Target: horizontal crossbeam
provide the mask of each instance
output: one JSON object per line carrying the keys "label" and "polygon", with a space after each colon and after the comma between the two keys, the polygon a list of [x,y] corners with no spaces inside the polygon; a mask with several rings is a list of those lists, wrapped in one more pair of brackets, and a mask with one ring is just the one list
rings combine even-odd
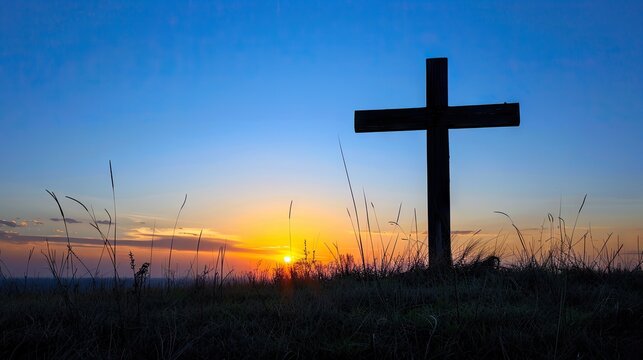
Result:
{"label": "horizontal crossbeam", "polygon": [[374,132],[420,130],[430,130],[437,127],[450,129],[491,127],[520,126],[519,103],[505,103],[501,104],[462,106],[452,106],[440,109],[432,109],[425,107],[418,108],[371,110],[361,110],[355,111],[355,132]]}

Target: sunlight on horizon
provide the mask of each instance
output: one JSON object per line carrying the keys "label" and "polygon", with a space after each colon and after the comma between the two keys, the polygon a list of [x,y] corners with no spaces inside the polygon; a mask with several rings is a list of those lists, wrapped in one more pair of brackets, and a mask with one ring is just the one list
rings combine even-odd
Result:
{"label": "sunlight on horizon", "polygon": [[[172,270],[178,275],[185,274],[196,265],[198,245],[200,266],[215,266],[217,253],[220,248],[226,247],[225,267],[238,275],[261,268],[270,269],[282,263],[293,263],[307,258],[311,261],[314,255],[315,261],[325,264],[336,262],[337,251],[341,254],[351,254],[357,263],[361,261],[355,233],[346,227],[342,240],[332,239],[319,239],[315,242],[297,235],[293,237],[292,257],[288,245],[287,223],[274,229],[275,235],[264,234],[261,241],[245,240],[241,237],[234,239],[220,239],[220,233],[205,228],[200,243],[198,239],[199,228],[182,228],[179,223],[174,238]],[[574,230],[574,250],[590,259],[620,250],[618,262],[625,264],[634,262],[640,251],[640,228],[613,234],[609,228],[589,227],[580,223],[574,228],[569,224],[565,225],[564,234],[569,237]],[[124,275],[130,272],[128,254],[132,252],[138,267],[145,262],[152,262],[152,276],[163,277],[166,272],[172,229],[158,226],[153,243],[149,227],[142,227],[125,230],[131,237],[117,237],[119,272]],[[23,236],[15,232],[3,246],[0,255],[5,272],[20,277],[26,270],[29,249],[35,248],[29,271],[30,276],[49,277],[41,251],[46,251],[45,238],[49,240],[50,248],[60,256],[66,251],[67,238],[59,233],[55,236]],[[474,255],[480,252],[484,254],[500,253],[504,265],[510,264],[521,249],[517,234],[509,222],[499,229],[489,231],[455,230],[452,236],[453,258],[458,258],[467,247],[476,243]],[[369,263],[381,261],[385,249],[395,248],[395,256],[408,257],[419,251],[426,256],[426,229],[419,228],[418,233],[406,232],[394,225],[380,233],[374,229],[370,232],[362,227],[361,236],[364,248],[365,260]],[[90,266],[93,272],[109,276],[111,265],[104,252],[102,240],[95,238],[78,238],[71,236],[72,247],[79,257]],[[560,230],[556,224],[543,223],[542,227],[524,228],[520,231],[530,252],[541,257],[558,246]],[[96,267],[102,251],[101,268]],[[86,224],[72,224],[71,226],[90,226]],[[278,239],[272,242],[266,239]]]}
{"label": "sunlight on horizon", "polygon": [[[118,270],[126,275],[129,265],[128,254],[132,252],[137,266],[150,261],[152,276],[161,277],[167,272],[170,243],[173,247],[172,271],[178,274],[187,274],[197,263],[196,247],[199,247],[199,267],[216,266],[216,255],[221,248],[226,248],[225,267],[237,274],[276,267],[281,263],[296,263],[306,258],[324,264],[336,262],[338,254],[351,254],[357,262],[361,262],[358,244],[360,235],[364,250],[365,260],[369,263],[381,261],[387,249],[394,252],[394,256],[410,257],[414,251],[426,255],[427,228],[424,218],[425,211],[395,207],[387,208],[388,215],[381,214],[374,205],[369,208],[369,220],[367,224],[365,209],[358,208],[361,232],[355,234],[357,224],[353,209],[335,212],[323,213],[314,206],[293,202],[290,223],[288,217],[288,200],[270,211],[275,202],[255,204],[255,208],[243,211],[246,217],[236,222],[237,232],[230,226],[214,228],[198,225],[187,216],[193,214],[189,200],[174,229],[174,219],[139,213],[129,216],[126,209],[121,209],[122,217],[117,217]],[[48,276],[41,251],[46,250],[45,239],[49,239],[50,247],[60,254],[64,253],[67,242],[61,217],[56,217],[55,204],[48,204],[50,218],[42,220],[21,219],[3,222],[14,230],[3,230],[2,234],[5,241],[0,257],[4,262],[4,268],[15,276],[26,271],[28,252],[34,249],[29,272],[30,276]],[[453,258],[457,258],[471,244],[476,243],[476,251],[488,254],[501,252],[503,264],[509,264],[520,249],[520,242],[507,217],[492,213],[492,222],[480,227],[462,227],[463,220],[455,212],[452,239]],[[639,235],[643,228],[622,229],[614,234],[610,227],[592,224],[591,216],[581,213],[576,228],[571,227],[576,205],[566,203],[563,209],[565,233],[574,231],[574,250],[586,253],[587,258],[596,257],[602,242],[613,233],[604,250],[613,251],[623,245],[620,255],[629,262],[640,250]],[[77,254],[98,274],[109,275],[111,266],[105,255],[104,243],[81,209],[68,202],[64,206],[71,244]],[[556,224],[547,222],[545,217],[524,222],[524,216],[518,216],[518,224],[529,250],[540,256],[558,245],[551,240],[560,234]],[[113,239],[113,224],[100,219],[97,225],[109,239]],[[289,225],[292,238],[292,250],[289,246]],[[417,225],[414,217],[419,213]]]}

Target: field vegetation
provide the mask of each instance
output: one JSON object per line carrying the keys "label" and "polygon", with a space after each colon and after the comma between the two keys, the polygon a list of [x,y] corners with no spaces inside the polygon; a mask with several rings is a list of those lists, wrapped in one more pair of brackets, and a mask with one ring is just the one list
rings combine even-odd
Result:
{"label": "field vegetation", "polygon": [[[42,250],[52,278],[43,282],[11,276],[0,264],[0,358],[53,358],[76,359],[99,358],[160,358],[164,359],[273,358],[283,359],[336,358],[454,358],[639,359],[643,351],[643,287],[642,254],[640,250],[632,258],[622,254],[622,245],[612,246],[613,239],[593,240],[589,231],[579,235],[575,223],[571,226],[549,214],[538,242],[527,242],[518,227],[512,224],[520,244],[517,249],[507,249],[495,239],[480,241],[474,236],[453,255],[453,267],[429,268],[426,244],[417,229],[383,239],[373,207],[364,196],[365,219],[358,218],[358,206],[351,188],[353,211],[349,211],[359,252],[355,255],[341,252],[337,243],[325,244],[333,260],[322,264],[304,241],[304,252],[290,264],[240,273],[226,269],[226,247],[221,247],[213,263],[199,263],[200,239],[195,244],[196,256],[187,273],[180,275],[170,270],[170,259],[161,279],[150,279],[150,262],[138,262],[148,254],[129,254],[130,274],[117,272],[116,199],[107,230],[99,224],[93,210],[75,198],[68,198],[85,210],[104,243],[100,260],[110,262],[114,272],[107,277],[99,276],[97,265],[85,263],[68,243],[65,252],[57,252],[48,245]],[[50,192],[64,220],[66,216],[57,196]],[[185,199],[175,219],[177,225]]]}
{"label": "field vegetation", "polygon": [[[40,286],[30,281],[5,277],[0,294],[0,357],[6,359],[19,358],[333,358],[341,357],[376,358],[638,358],[643,351],[643,275],[640,264],[627,268],[614,266],[615,259],[605,255],[602,261],[585,262],[565,252],[554,251],[542,260],[532,257],[506,267],[496,255],[464,257],[450,269],[432,270],[420,259],[398,257],[390,262],[361,264],[350,255],[338,254],[334,263],[322,264],[306,256],[291,265],[237,274],[223,271],[225,251],[221,250],[218,267],[205,266],[203,271],[178,279],[167,278],[160,281],[147,278],[148,262],[138,266],[132,254],[130,275],[110,279],[61,277],[67,264],[51,261],[54,286]],[[74,255],[64,254],[70,263]]]}

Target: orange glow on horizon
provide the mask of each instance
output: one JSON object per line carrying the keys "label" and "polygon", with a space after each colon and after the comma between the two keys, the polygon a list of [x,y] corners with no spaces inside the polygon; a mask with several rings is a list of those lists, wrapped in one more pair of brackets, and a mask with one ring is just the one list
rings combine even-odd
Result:
{"label": "orange glow on horizon", "polygon": [[[289,223],[287,202],[280,211],[269,211],[266,204],[257,207],[238,218],[236,225],[197,227],[193,222],[180,221],[176,230],[166,224],[157,224],[157,228],[135,225],[128,228],[124,225],[120,225],[117,245],[119,273],[126,274],[130,272],[128,255],[131,250],[135,258],[137,267],[146,262],[152,262],[152,274],[156,277],[162,276],[167,269],[170,239],[175,234],[171,267],[178,274],[184,275],[190,271],[191,266],[196,266],[197,248],[199,244],[199,267],[214,266],[219,247],[226,246],[226,267],[238,274],[256,269],[260,263],[262,267],[273,267],[281,264],[295,263],[306,258],[311,262],[313,255],[316,261],[323,264],[335,261],[337,254],[351,254],[356,263],[361,263],[360,252],[349,220],[345,214],[330,213],[294,204],[292,216]],[[29,250],[34,246],[35,250],[31,260],[30,275],[47,275],[47,270],[41,250],[46,250],[43,234],[57,234],[49,237],[51,250],[55,249],[59,257],[66,252],[67,239],[54,229],[39,229],[39,235],[21,235],[29,232],[21,228],[14,232],[5,231],[5,242],[0,244],[1,256],[14,276],[23,272]],[[373,222],[370,234],[362,222],[360,235],[363,243],[365,260],[369,263],[381,261],[384,248],[395,249],[395,256],[405,256],[414,251],[417,240],[423,245],[422,251],[426,252],[426,228],[419,224],[417,233],[408,221],[400,227],[391,225],[381,216],[379,232]],[[504,255],[505,263],[510,263],[515,249],[519,249],[520,244],[514,232],[505,227],[500,238],[491,225],[474,236],[472,228],[460,225],[452,232],[452,249],[454,258],[472,241],[478,241],[491,251],[506,244]],[[70,235],[74,251],[94,273],[103,247],[103,242],[82,225],[72,225]],[[630,257],[637,253],[637,236],[642,229],[622,229],[620,238],[615,234],[608,245],[609,250],[623,245],[622,255]],[[597,254],[609,228],[593,226],[594,240],[586,242],[587,258]],[[541,228],[521,228],[528,248],[541,249]],[[105,254],[99,269],[103,275],[108,274],[111,263]],[[550,250],[550,242],[545,240],[549,235],[550,229],[546,227],[542,246],[542,252]],[[575,240],[588,231],[587,227],[577,226]],[[201,243],[197,242],[202,228]],[[151,247],[152,233],[154,237],[153,250]],[[574,246],[583,246],[583,241]],[[190,226],[181,226],[182,222]]]}

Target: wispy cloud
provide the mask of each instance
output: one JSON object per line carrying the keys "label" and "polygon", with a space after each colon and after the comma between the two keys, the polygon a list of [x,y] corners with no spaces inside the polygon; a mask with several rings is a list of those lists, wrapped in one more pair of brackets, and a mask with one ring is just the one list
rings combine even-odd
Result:
{"label": "wispy cloud", "polygon": [[[257,255],[262,255],[269,256],[274,254],[274,249],[262,247],[246,247],[239,241],[225,238],[211,237],[202,237],[200,247],[202,251],[216,250],[221,246],[225,245],[228,252]],[[20,235],[12,231],[0,231],[0,243],[23,244],[44,244],[45,237],[39,236]],[[194,236],[177,235],[174,238],[173,250],[184,251],[195,251],[197,240]],[[68,239],[72,246],[85,247],[96,247],[98,251],[104,244],[104,240],[97,238],[82,238],[72,237]],[[123,247],[142,248],[148,250],[152,242],[151,237],[144,239],[134,239],[126,237],[118,240],[118,245]],[[154,241],[154,250],[167,250],[170,246],[171,236],[160,235],[156,234]],[[55,236],[45,238],[52,244],[67,244],[67,237]]]}
{"label": "wispy cloud", "polygon": [[473,234],[480,231],[481,230],[452,230],[451,233],[453,235],[468,235]]}
{"label": "wispy cloud", "polygon": [[187,235],[196,236],[200,235],[198,233],[194,232],[180,232],[180,234]]}
{"label": "wispy cloud", "polygon": [[109,220],[98,220],[97,222],[98,224],[107,225],[111,224],[111,221]]}
{"label": "wispy cloud", "polygon": [[22,221],[18,222],[11,220],[1,220],[0,218],[0,226],[5,226],[13,228],[20,227],[25,227],[29,224],[25,221]]}
{"label": "wispy cloud", "polygon": [[[82,223],[81,221],[71,218],[65,218],[66,222],[69,224],[77,224]],[[61,218],[50,218],[51,221],[57,222],[61,222],[64,220]]]}
{"label": "wispy cloud", "polygon": [[0,230],[0,240],[6,239],[10,239],[14,237],[19,235],[18,233],[14,231],[10,231]]}
{"label": "wispy cloud", "polygon": [[170,227],[165,228],[161,227],[157,227],[154,229],[150,227],[139,227],[130,229],[127,231],[125,236],[133,239],[142,240],[148,240],[153,236],[156,238],[161,238],[165,237],[170,238],[174,232],[175,238],[178,237],[183,236],[187,239],[195,239],[202,231],[202,239],[226,239],[230,241],[238,241],[238,236],[231,234],[225,234],[212,229],[204,228],[205,229],[183,227],[179,228],[175,231]]}

